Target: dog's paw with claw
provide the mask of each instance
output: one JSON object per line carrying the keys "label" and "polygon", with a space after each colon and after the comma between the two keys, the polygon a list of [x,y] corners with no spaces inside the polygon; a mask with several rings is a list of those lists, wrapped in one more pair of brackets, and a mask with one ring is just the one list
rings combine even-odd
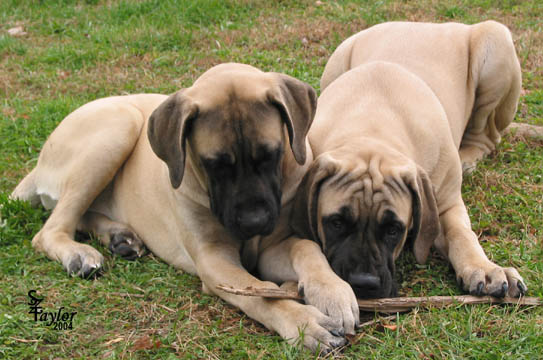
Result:
{"label": "dog's paw with claw", "polygon": [[306,279],[300,279],[298,285],[298,291],[300,295],[303,295],[305,303],[314,306],[324,314],[340,322],[342,328],[342,332],[349,335],[355,335],[355,330],[359,325],[359,308],[357,299],[351,286],[334,273],[327,277],[321,275]]}
{"label": "dog's paw with claw", "polygon": [[76,275],[85,278],[94,278],[100,276],[104,260],[102,254],[90,246],[85,244],[78,244],[62,262],[63,266],[70,275]]}
{"label": "dog's paw with claw", "polygon": [[118,255],[123,258],[129,260],[134,260],[140,257],[145,254],[146,248],[142,240],[133,232],[129,230],[121,230],[119,231],[115,231],[110,234],[110,239],[108,247],[110,251],[114,254]]}
{"label": "dog's paw with claw", "polygon": [[334,350],[347,344],[344,334],[343,327],[338,319],[334,319],[321,313],[315,306],[294,303],[296,307],[295,311],[290,311],[286,319],[285,328],[279,333],[293,345],[302,343],[306,347],[312,351],[319,351],[319,355],[325,355]]}
{"label": "dog's paw with claw", "polygon": [[457,281],[464,291],[477,296],[488,295],[496,297],[505,297],[503,296],[518,297],[524,295],[527,289],[523,279],[515,268],[503,268],[491,263],[484,266],[470,266],[463,269],[457,273]]}

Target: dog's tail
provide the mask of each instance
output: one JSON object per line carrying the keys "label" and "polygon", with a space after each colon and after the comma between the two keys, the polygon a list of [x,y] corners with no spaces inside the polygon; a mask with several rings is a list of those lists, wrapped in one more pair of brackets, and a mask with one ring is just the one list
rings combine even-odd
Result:
{"label": "dog's tail", "polygon": [[37,206],[40,202],[40,197],[37,193],[37,188],[35,180],[36,169],[33,169],[16,187],[10,195],[10,199],[26,201],[30,202],[32,206]]}

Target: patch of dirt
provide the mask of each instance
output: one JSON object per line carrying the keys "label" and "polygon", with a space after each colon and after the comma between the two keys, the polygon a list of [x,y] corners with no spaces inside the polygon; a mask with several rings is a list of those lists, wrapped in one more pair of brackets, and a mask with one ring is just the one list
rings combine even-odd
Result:
{"label": "patch of dirt", "polygon": [[226,46],[232,47],[244,42],[247,48],[268,51],[276,51],[288,49],[295,49],[300,47],[305,50],[295,54],[305,60],[319,57],[318,61],[323,65],[333,50],[332,46],[336,44],[338,39],[341,41],[349,36],[366,28],[365,22],[361,19],[346,24],[332,21],[321,17],[309,17],[297,18],[290,23],[285,23],[276,17],[262,16],[255,21],[260,26],[249,29],[229,30],[218,32],[217,37],[218,41]]}

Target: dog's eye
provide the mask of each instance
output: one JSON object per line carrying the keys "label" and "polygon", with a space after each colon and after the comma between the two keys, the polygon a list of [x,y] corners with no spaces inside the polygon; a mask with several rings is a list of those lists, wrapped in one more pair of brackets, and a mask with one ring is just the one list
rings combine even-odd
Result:
{"label": "dog's eye", "polygon": [[381,237],[392,244],[398,243],[397,242],[403,234],[405,228],[404,224],[400,221],[394,212],[387,210],[384,214],[381,224],[379,226],[379,232]]}
{"label": "dog's eye", "polygon": [[332,220],[331,225],[337,230],[342,230],[345,226],[345,222],[341,219],[337,218],[339,219],[336,219]]}
{"label": "dog's eye", "polygon": [[270,153],[265,153],[267,154],[262,155],[254,161],[259,165],[265,165],[265,164],[273,162],[274,158],[274,154]]}
{"label": "dog's eye", "polygon": [[349,225],[346,219],[339,215],[335,215],[331,217],[330,217],[328,221],[327,222],[328,227],[336,233],[342,233],[346,231]]}
{"label": "dog's eye", "polygon": [[278,160],[281,155],[281,150],[277,150],[275,151],[271,151],[261,152],[254,160],[254,162],[257,168],[262,169],[270,168],[275,166]]}
{"label": "dog's eye", "polygon": [[349,236],[355,232],[356,228],[356,223],[349,217],[344,214],[340,213],[336,213],[326,217],[323,217],[322,220],[323,229],[328,243],[331,244],[342,241],[346,240]]}
{"label": "dog's eye", "polygon": [[397,226],[390,226],[386,231],[386,235],[391,236],[397,236],[400,232],[400,228]]}
{"label": "dog's eye", "polygon": [[204,166],[209,170],[216,173],[217,172],[223,172],[227,171],[232,168],[234,164],[231,158],[230,157],[225,155],[226,156],[219,156],[215,158],[211,159],[204,159],[203,162]]}
{"label": "dog's eye", "polygon": [[396,239],[401,235],[403,234],[404,228],[402,224],[396,221],[385,225],[384,233],[386,238],[391,239]]}
{"label": "dog's eye", "polygon": [[225,170],[232,166],[230,165],[232,164],[225,162],[214,162],[211,167],[212,167],[214,171],[215,169],[216,171],[221,170]]}

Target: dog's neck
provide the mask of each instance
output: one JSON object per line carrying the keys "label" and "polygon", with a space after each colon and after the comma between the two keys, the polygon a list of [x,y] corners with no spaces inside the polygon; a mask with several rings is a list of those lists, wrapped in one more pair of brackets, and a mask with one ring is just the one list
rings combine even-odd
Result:
{"label": "dog's neck", "polygon": [[291,202],[295,195],[299,185],[314,159],[312,150],[309,142],[306,138],[306,162],[302,165],[297,163],[289,146],[286,147],[282,167],[283,182],[282,183],[282,196],[281,203],[282,207]]}
{"label": "dog's neck", "polygon": [[209,197],[207,183],[205,179],[205,176],[201,170],[199,170],[198,166],[195,166],[190,146],[187,143],[184,173],[183,180],[179,189],[179,192],[184,196],[204,207],[209,209],[210,207]]}

